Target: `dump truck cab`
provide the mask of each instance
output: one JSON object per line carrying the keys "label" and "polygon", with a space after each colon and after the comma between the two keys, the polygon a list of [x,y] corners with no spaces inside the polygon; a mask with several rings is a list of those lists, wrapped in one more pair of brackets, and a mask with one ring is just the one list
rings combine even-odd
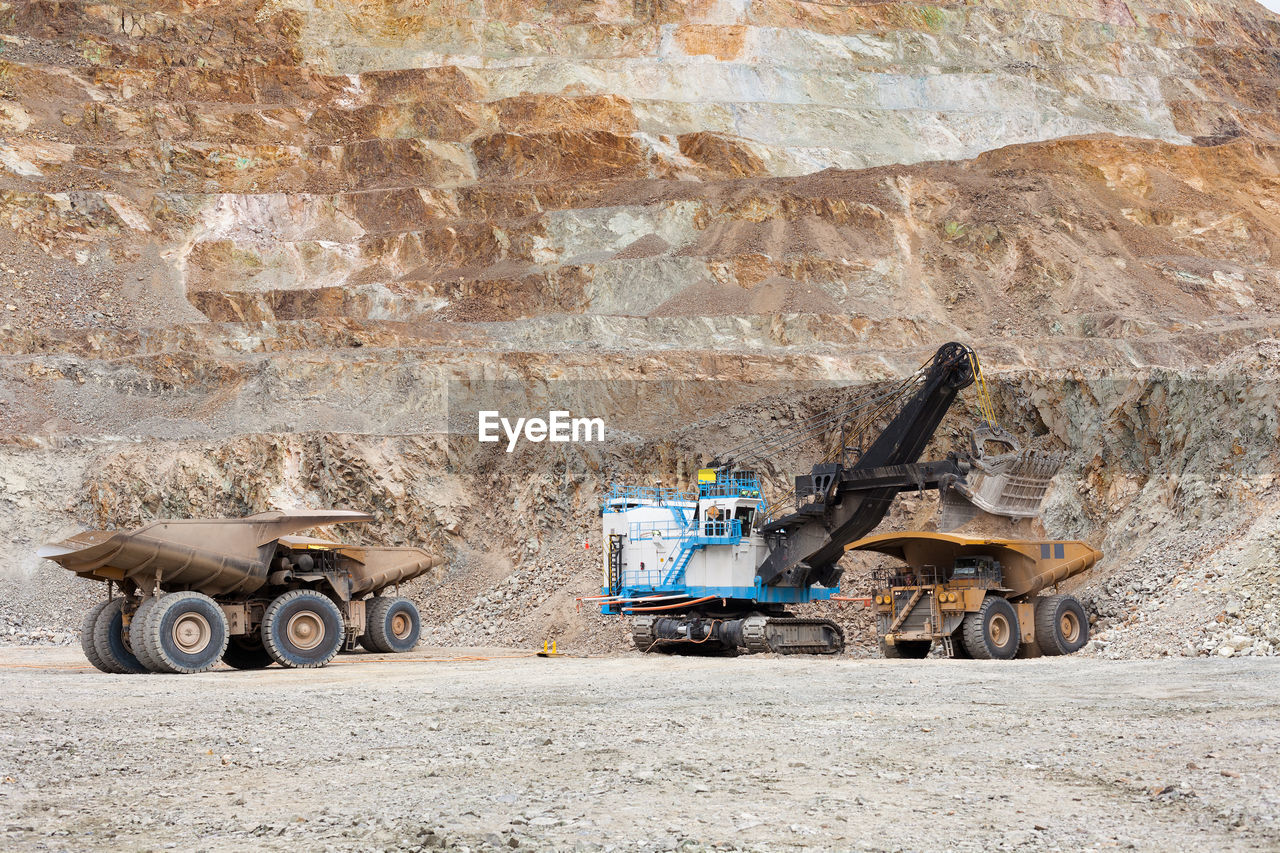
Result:
{"label": "dump truck cab", "polygon": [[1001,563],[994,557],[986,555],[957,557],[951,570],[949,579],[951,583],[959,585],[969,581],[968,585],[984,588],[995,588],[1001,585],[1003,575]]}

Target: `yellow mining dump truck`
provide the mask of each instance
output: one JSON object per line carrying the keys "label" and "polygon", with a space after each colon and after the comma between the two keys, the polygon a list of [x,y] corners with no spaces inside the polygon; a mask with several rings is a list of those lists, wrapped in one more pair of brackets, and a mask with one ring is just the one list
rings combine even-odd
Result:
{"label": "yellow mining dump truck", "polygon": [[244,518],[159,520],[133,530],[89,530],[41,548],[38,554],[81,576],[106,583],[107,598],[88,612],[81,627],[81,644],[87,658],[97,669],[114,673],[168,672],[189,673],[210,669],[220,660],[239,670],[278,665],[306,668],[326,665],[343,647],[352,648],[357,643],[374,652],[404,652],[416,646],[420,633],[420,615],[412,601],[385,592],[428,571],[442,560],[416,547],[355,546],[294,534],[316,526],[373,520],[367,513],[341,510],[268,511]]}
{"label": "yellow mining dump truck", "polygon": [[847,551],[871,551],[890,555],[906,565],[874,573],[872,601],[883,655],[890,658],[924,658],[937,641],[949,657],[1010,660],[1016,656],[1063,655],[1075,652],[1089,641],[1089,622],[1083,604],[1071,594],[1039,594],[1092,567],[1104,555],[1081,541],[1021,540],[970,537],[934,532],[899,532],[868,536],[847,546]]}

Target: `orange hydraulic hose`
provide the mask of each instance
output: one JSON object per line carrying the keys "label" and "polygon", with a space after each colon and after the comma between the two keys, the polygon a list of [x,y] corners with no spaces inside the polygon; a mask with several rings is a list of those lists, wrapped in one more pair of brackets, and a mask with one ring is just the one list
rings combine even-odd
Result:
{"label": "orange hydraulic hose", "polygon": [[575,598],[575,609],[580,613],[583,602],[600,602],[604,604],[622,604],[626,602],[642,602],[667,600],[687,598],[689,596],[682,594],[677,595],[655,596],[649,596],[633,598],[617,598],[610,596],[596,596]]}
{"label": "orange hydraulic hose", "polygon": [[649,612],[671,610],[702,603],[719,598],[719,596],[711,595],[700,598],[670,605],[652,607],[634,608],[622,608],[630,613],[639,612]]}
{"label": "orange hydraulic hose", "polygon": [[694,644],[702,644],[707,642],[713,637],[716,624],[722,624],[723,620],[714,619],[708,629],[707,635],[700,639],[681,639],[677,640],[667,639],[657,639],[644,651],[647,653],[660,643],[664,642],[671,643],[680,642]]}

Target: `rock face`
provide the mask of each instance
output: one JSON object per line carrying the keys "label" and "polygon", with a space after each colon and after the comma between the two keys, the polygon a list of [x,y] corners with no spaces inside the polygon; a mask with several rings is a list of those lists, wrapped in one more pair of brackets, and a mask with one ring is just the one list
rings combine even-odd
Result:
{"label": "rock face", "polygon": [[[31,544],[83,524],[130,524],[158,514],[250,512],[274,505],[344,503],[380,514],[369,536],[455,550],[455,568],[427,584],[437,640],[538,640],[547,630],[614,632],[577,615],[571,600],[596,585],[595,555],[582,552],[601,489],[615,476],[683,478],[727,441],[822,403],[807,383],[868,381],[903,374],[945,339],[971,341],[988,362],[1003,419],[1038,443],[1074,451],[1049,503],[1052,530],[1101,543],[1111,556],[1090,580],[1104,624],[1137,624],[1125,653],[1211,651],[1274,622],[1274,611],[1235,608],[1247,624],[1211,648],[1177,627],[1216,616],[1269,552],[1233,541],[1263,542],[1274,503],[1274,349],[1280,282],[1280,19],[1251,2],[1061,2],[967,5],[726,0],[599,2],[127,2],[0,2],[0,431],[5,437],[8,613],[24,625],[70,626],[78,620],[39,603],[71,583],[31,556]],[[444,433],[451,391],[492,380],[518,380],[531,407],[568,379],[594,383],[588,397],[627,427],[607,447],[501,454]],[[1144,627],[1167,602],[1151,585],[1196,570],[1229,542],[1244,549],[1167,628]],[[779,476],[818,453],[817,443],[772,463]],[[927,522],[928,505],[900,512],[896,521]]]}

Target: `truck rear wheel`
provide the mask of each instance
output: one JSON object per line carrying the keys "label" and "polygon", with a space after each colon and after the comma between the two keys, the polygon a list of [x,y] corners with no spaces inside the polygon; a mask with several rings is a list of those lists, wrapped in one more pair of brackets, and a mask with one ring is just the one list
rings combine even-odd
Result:
{"label": "truck rear wheel", "polygon": [[400,653],[410,651],[417,645],[420,635],[420,617],[416,604],[403,597],[380,597],[372,598],[367,607],[367,622],[364,636],[376,651]]}
{"label": "truck rear wheel", "polygon": [[256,632],[249,634],[231,636],[222,657],[223,662],[234,669],[243,670],[251,670],[265,668],[271,665],[274,660],[263,645],[260,633]]}
{"label": "truck rear wheel", "polygon": [[336,656],[344,641],[344,626],[342,616],[335,603],[323,594],[310,590],[294,590],[278,596],[268,607],[264,615],[261,630],[263,644],[272,659],[284,667],[293,668],[314,668],[324,666]]}
{"label": "truck rear wheel", "polygon": [[1081,602],[1072,595],[1051,595],[1037,598],[1034,607],[1036,642],[1044,656],[1054,656],[1071,654],[1083,647],[1089,640],[1089,626],[1087,614]]}
{"label": "truck rear wheel", "polygon": [[103,672],[112,673],[113,669],[109,669],[97,652],[94,639],[96,621],[100,614],[112,601],[105,600],[92,607],[86,614],[82,622],[80,630],[80,641],[83,653],[89,662],[97,669]]}
{"label": "truck rear wheel", "polygon": [[228,643],[229,631],[225,615],[219,605],[209,596],[196,592],[187,591],[164,594],[145,615],[143,627],[145,634],[146,652],[155,664],[157,671],[175,673],[195,673],[210,670],[221,658]]}
{"label": "truck rear wheel", "polygon": [[146,668],[133,653],[130,644],[126,642],[123,621],[124,598],[120,597],[109,600],[94,622],[93,640],[95,651],[109,672],[121,674],[136,674],[146,672]]}
{"label": "truck rear wheel", "polygon": [[966,615],[962,624],[963,641],[966,649],[973,658],[983,660],[991,659],[1010,660],[1016,655],[1020,642],[1020,630],[1015,609],[1008,601],[996,595],[988,594],[977,611]]}
{"label": "truck rear wheel", "polygon": [[932,642],[927,640],[921,641],[899,641],[891,645],[881,638],[881,646],[882,656],[887,659],[922,659],[927,657],[932,647]]}

